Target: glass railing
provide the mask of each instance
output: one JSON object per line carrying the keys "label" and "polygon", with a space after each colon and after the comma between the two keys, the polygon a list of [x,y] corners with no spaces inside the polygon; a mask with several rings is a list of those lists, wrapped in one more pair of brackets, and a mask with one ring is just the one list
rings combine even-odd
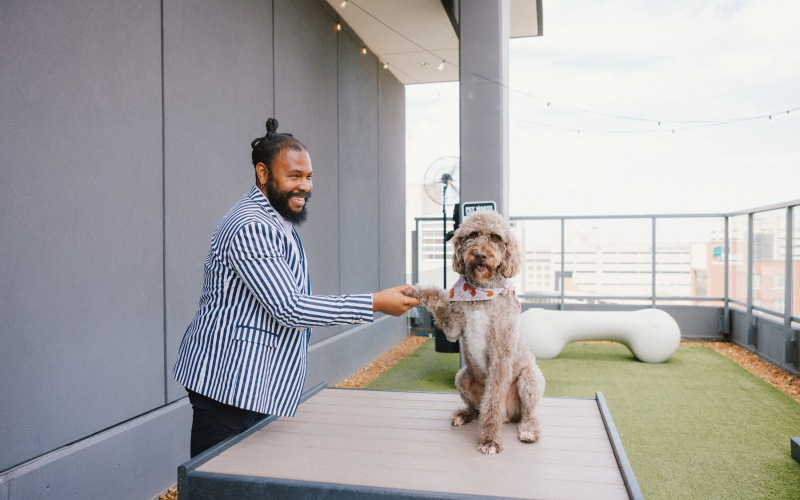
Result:
{"label": "glass railing", "polygon": [[[535,216],[511,217],[520,244],[523,261],[522,271],[514,280],[518,294],[525,302],[544,304],[594,304],[659,305],[698,305],[739,308],[781,319],[788,326],[800,327],[800,214],[800,199],[792,202],[733,213],[697,214],[579,216]],[[451,246],[443,243],[442,217],[416,218],[412,277],[415,282],[447,286],[457,279],[450,269]],[[452,230],[452,222],[447,219],[445,232]]]}

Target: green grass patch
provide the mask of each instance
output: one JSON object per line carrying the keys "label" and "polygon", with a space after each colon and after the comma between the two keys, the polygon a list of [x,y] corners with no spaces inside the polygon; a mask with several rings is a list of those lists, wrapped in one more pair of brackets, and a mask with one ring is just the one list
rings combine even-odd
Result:
{"label": "green grass patch", "polygon": [[[626,347],[616,344],[592,344],[577,343],[568,345],[557,359],[537,361],[546,376],[546,397],[593,397],[598,391],[603,393],[642,491],[647,499],[800,499],[800,465],[790,456],[790,437],[800,435],[800,404],[723,356],[706,347],[681,346],[667,363],[649,364],[636,361]],[[455,391],[453,380],[459,365],[459,354],[436,354],[433,341],[427,341],[420,348],[370,384],[369,389],[428,391]]]}

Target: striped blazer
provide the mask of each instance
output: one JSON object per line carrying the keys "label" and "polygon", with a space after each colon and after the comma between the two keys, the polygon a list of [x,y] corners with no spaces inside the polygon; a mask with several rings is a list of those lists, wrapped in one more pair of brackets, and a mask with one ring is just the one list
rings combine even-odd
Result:
{"label": "striped blazer", "polygon": [[368,322],[373,320],[372,294],[333,296],[311,296],[306,260],[300,239],[295,230],[290,235],[285,231],[278,216],[263,193],[254,186],[222,219],[214,232],[205,264],[203,291],[197,313],[185,332],[174,367],[174,378],[187,388],[222,403],[261,413],[292,417],[297,408],[304,384],[311,327]]}

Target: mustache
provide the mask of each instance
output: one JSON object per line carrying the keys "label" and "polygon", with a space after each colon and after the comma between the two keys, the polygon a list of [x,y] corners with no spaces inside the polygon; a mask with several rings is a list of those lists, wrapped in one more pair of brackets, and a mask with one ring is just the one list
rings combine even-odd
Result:
{"label": "mustache", "polygon": [[312,194],[310,191],[306,192],[296,191],[292,192],[291,192],[287,195],[290,197],[297,197],[306,199],[310,199]]}

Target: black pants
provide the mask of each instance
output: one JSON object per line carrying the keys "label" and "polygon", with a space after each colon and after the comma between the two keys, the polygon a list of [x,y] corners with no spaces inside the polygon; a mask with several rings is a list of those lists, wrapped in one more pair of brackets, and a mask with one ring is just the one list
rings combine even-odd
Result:
{"label": "black pants", "polygon": [[267,417],[268,415],[247,410],[224,404],[189,390],[188,394],[193,410],[193,419],[191,433],[190,453],[192,458],[222,441],[230,437],[241,433],[253,426],[257,422]]}

